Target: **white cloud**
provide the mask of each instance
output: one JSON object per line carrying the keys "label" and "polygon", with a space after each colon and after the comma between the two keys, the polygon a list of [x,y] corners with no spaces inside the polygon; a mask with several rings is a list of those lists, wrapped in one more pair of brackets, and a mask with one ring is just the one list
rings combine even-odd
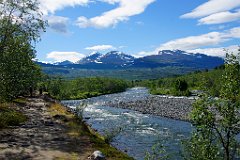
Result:
{"label": "white cloud", "polygon": [[228,35],[229,37],[236,38],[240,38],[240,27],[236,27],[231,29],[230,28]]}
{"label": "white cloud", "polygon": [[198,21],[200,25],[201,24],[208,24],[206,25],[214,24],[218,24],[236,21],[240,19],[240,11],[238,10],[234,12],[232,10],[237,8],[240,7],[240,0],[209,0],[209,1],[204,3],[196,8],[192,11],[181,16],[181,18],[202,18]]}
{"label": "white cloud", "polygon": [[158,54],[158,51],[156,50],[152,51],[141,51],[137,53],[136,52],[133,56],[137,58],[144,57],[145,56],[154,55]]}
{"label": "white cloud", "polygon": [[111,45],[95,45],[97,46],[93,46],[85,48],[86,50],[97,51],[102,51],[106,50],[117,49]]}
{"label": "white cloud", "polygon": [[102,28],[106,28],[118,24],[119,22],[126,21],[130,18],[129,17],[143,13],[147,7],[149,5],[155,1],[157,0],[140,0],[142,1],[136,0],[39,0],[40,4],[40,10],[44,13],[42,14],[47,15],[54,14],[56,11],[61,10],[67,7],[83,6],[87,6],[90,3],[96,2],[100,2],[107,3],[112,5],[116,4],[120,5],[116,8],[106,12],[102,13],[102,15],[94,17],[89,19],[85,17],[81,16],[78,18],[76,22],[77,26],[84,28],[89,27]]}
{"label": "white cloud", "polygon": [[187,50],[187,52],[194,53],[201,53],[211,56],[215,56],[222,57],[224,58],[226,54],[226,50],[230,52],[228,53],[234,53],[234,54],[238,53],[239,46],[235,45],[231,45],[233,46],[224,47],[214,48],[210,48],[200,49],[202,48],[191,50]]}
{"label": "white cloud", "polygon": [[140,0],[142,1],[136,0],[102,0],[109,3],[119,3],[119,5],[118,7],[114,9],[103,13],[102,15],[94,17],[89,19],[85,17],[82,16],[77,19],[76,23],[79,27],[83,28],[90,27],[101,28],[105,28],[109,27],[114,26],[120,22],[125,21],[126,21],[130,18],[129,17],[143,13],[147,7],[149,5],[155,1],[156,0]]}
{"label": "white cloud", "polygon": [[191,36],[174,40],[167,42],[161,45],[158,49],[159,50],[160,50],[171,49],[169,50],[178,49],[185,50],[197,48],[203,46],[217,45],[218,44],[227,40],[228,39],[224,38],[222,34],[218,32],[211,32],[209,33],[197,36]]}
{"label": "white cloud", "polygon": [[[193,51],[195,50],[200,52],[200,51],[208,53],[210,56],[210,54],[219,56],[223,56],[224,52],[219,52],[222,48],[211,48],[203,50],[202,48],[217,46],[222,43],[233,39],[237,39],[240,38],[240,27],[236,27],[222,32],[211,32],[209,33],[196,36],[192,36],[176,39],[162,44],[157,48],[153,51],[146,52],[144,51],[135,54],[135,56],[140,57],[148,55],[157,54],[159,51],[164,50],[175,50],[177,49],[187,51]],[[229,48],[232,49],[232,47]],[[217,54],[218,51],[219,53]]]}
{"label": "white cloud", "polygon": [[192,11],[193,12],[187,13],[181,16],[183,18],[195,18],[204,17],[212,14],[221,12],[230,10],[236,8],[240,6],[240,1],[238,0],[209,0],[209,1],[199,6]]}
{"label": "white cloud", "polygon": [[228,27],[228,25],[218,25],[216,26],[212,26],[208,29],[213,30],[222,30]]}
{"label": "white cloud", "polygon": [[66,17],[56,16],[50,16],[46,19],[48,19],[48,23],[50,28],[57,32],[62,33],[68,33],[67,26],[67,24],[69,20],[70,19]]}
{"label": "white cloud", "polygon": [[212,46],[217,45],[223,42],[228,41],[234,38],[240,38],[240,27],[236,27],[229,30],[227,30],[223,32],[211,32],[206,34],[195,36],[191,36],[174,40],[167,42],[161,45],[157,50],[174,49],[188,50],[195,49],[201,47]]}
{"label": "white cloud", "polygon": [[114,4],[120,2],[122,0],[100,0],[98,1],[105,2],[110,4]]}
{"label": "white cloud", "polygon": [[85,55],[77,52],[64,52],[54,51],[49,53],[48,52],[47,57],[48,59],[52,59],[57,62],[59,62],[63,61],[68,60],[72,62],[76,62],[80,60],[81,58],[85,57]]}
{"label": "white cloud", "polygon": [[40,10],[46,15],[50,13],[55,13],[55,11],[60,10],[66,7],[73,7],[77,5],[83,6],[88,4],[89,2],[90,4],[90,0],[39,0],[40,4]]}
{"label": "white cloud", "polygon": [[230,22],[236,21],[240,19],[240,10],[237,10],[239,11],[233,13],[228,11],[216,13],[200,19],[199,22],[199,24],[220,24]]}

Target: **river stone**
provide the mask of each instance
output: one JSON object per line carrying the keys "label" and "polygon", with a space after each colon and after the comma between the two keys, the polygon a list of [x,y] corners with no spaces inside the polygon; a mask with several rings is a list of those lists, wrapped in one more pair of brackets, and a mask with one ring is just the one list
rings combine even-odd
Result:
{"label": "river stone", "polygon": [[90,157],[91,160],[105,160],[105,157],[101,151],[94,151],[92,155]]}

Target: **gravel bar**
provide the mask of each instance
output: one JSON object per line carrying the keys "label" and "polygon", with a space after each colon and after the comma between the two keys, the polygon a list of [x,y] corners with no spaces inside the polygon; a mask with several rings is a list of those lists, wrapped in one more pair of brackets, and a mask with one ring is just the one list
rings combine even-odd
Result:
{"label": "gravel bar", "polygon": [[188,121],[189,121],[189,113],[190,113],[192,109],[192,105],[195,100],[194,96],[189,98],[187,97],[179,97],[151,95],[146,99],[134,101],[127,102],[123,102],[121,101],[117,103],[111,102],[110,101],[107,105],[111,107],[127,109],[138,111],[144,114],[150,114],[179,120]]}

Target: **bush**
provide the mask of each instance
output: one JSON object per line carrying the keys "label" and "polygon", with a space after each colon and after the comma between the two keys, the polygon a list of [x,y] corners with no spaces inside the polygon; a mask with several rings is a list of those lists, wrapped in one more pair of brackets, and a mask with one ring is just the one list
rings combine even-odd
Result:
{"label": "bush", "polygon": [[151,94],[156,95],[170,95],[171,94],[171,90],[169,89],[162,88],[159,88],[155,89],[151,89],[150,92]]}
{"label": "bush", "polygon": [[175,82],[174,88],[175,86],[176,91],[186,91],[188,89],[188,85],[186,81],[185,80],[177,79]]}
{"label": "bush", "polygon": [[27,120],[27,117],[21,113],[14,110],[9,107],[11,105],[7,104],[0,104],[0,128],[7,128],[9,126],[16,126],[22,123]]}

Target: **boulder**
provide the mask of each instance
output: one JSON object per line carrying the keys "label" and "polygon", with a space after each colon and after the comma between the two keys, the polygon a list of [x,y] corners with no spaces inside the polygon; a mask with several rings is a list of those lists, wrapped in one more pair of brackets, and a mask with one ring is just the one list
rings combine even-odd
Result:
{"label": "boulder", "polygon": [[94,160],[105,160],[106,159],[102,152],[100,151],[94,151],[92,155],[91,155],[89,159]]}

